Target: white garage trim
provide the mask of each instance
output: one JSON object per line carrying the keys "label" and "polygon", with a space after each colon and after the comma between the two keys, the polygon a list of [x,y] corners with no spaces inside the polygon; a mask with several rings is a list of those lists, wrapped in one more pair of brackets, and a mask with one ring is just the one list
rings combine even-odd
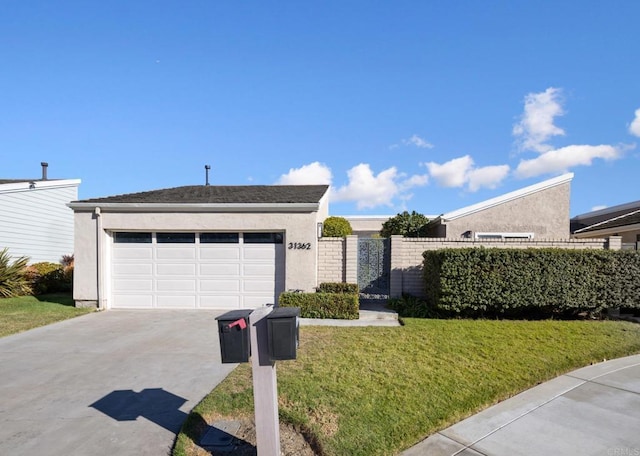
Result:
{"label": "white garage trim", "polygon": [[253,308],[275,303],[278,295],[284,290],[285,264],[284,246],[281,233],[261,233],[212,233],[115,232],[112,236],[110,259],[110,307],[116,309],[176,309],[180,308],[197,309],[230,309]]}

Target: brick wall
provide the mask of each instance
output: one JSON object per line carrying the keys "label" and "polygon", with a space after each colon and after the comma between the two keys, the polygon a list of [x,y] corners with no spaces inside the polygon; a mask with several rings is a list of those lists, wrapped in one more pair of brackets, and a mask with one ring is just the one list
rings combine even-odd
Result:
{"label": "brick wall", "polygon": [[[390,296],[398,297],[405,293],[417,296],[423,296],[422,264],[424,251],[451,248],[481,247],[490,248],[494,247],[507,248],[553,248],[576,249],[606,249],[617,250],[621,248],[621,237],[615,236],[605,239],[528,240],[487,240],[479,241],[471,239],[413,238],[404,238],[400,236],[391,236],[391,259]],[[357,236],[349,236],[345,238],[320,238],[318,248],[318,283],[327,282],[338,282],[357,283]]]}
{"label": "brick wall", "polygon": [[345,252],[346,248],[345,238],[320,238],[318,244],[318,284],[325,282],[346,282]]}

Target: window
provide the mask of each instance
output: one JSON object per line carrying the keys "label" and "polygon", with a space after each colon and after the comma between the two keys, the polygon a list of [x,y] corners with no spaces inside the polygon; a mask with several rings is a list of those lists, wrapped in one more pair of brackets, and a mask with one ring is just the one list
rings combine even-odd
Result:
{"label": "window", "polygon": [[147,232],[114,232],[114,243],[152,243],[152,234]]}
{"label": "window", "polygon": [[195,233],[156,233],[157,243],[195,243]]}
{"label": "window", "polygon": [[219,243],[239,243],[239,233],[200,233],[200,244]]}
{"label": "window", "polygon": [[534,237],[534,233],[512,233],[490,232],[475,232],[475,240],[496,240],[519,239],[532,240]]}
{"label": "window", "polygon": [[244,233],[243,236],[245,244],[257,244],[262,243],[283,244],[283,233]]}

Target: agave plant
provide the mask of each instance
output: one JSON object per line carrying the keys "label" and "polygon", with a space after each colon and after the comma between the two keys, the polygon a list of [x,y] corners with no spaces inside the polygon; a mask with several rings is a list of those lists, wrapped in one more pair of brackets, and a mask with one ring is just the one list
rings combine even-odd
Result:
{"label": "agave plant", "polygon": [[16,259],[12,262],[7,248],[0,250],[0,297],[6,298],[10,297],[21,296],[32,293],[29,282],[25,274],[25,269],[29,261],[29,257],[21,257]]}

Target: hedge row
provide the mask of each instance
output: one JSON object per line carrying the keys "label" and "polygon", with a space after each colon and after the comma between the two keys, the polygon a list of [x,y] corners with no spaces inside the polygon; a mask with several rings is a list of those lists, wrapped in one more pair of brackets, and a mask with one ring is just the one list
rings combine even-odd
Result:
{"label": "hedge row", "polygon": [[[349,284],[329,283],[319,285],[317,293],[291,292],[285,292],[279,295],[279,306],[284,307],[300,307],[301,318],[353,319],[359,319],[359,296],[357,292],[352,292],[353,288],[341,286]],[[326,292],[326,290],[338,290],[335,292]]]}
{"label": "hedge row", "polygon": [[640,255],[634,251],[535,249],[466,248],[462,249],[446,249],[424,252],[424,276],[427,306],[437,311],[443,311],[461,316],[485,317],[500,316],[504,317],[543,316],[572,316],[582,313],[598,313],[610,307],[640,308]]}
{"label": "hedge row", "polygon": [[328,293],[348,293],[357,294],[359,293],[359,289],[357,284],[350,283],[334,282],[326,282],[320,284],[317,288],[317,292]]}

